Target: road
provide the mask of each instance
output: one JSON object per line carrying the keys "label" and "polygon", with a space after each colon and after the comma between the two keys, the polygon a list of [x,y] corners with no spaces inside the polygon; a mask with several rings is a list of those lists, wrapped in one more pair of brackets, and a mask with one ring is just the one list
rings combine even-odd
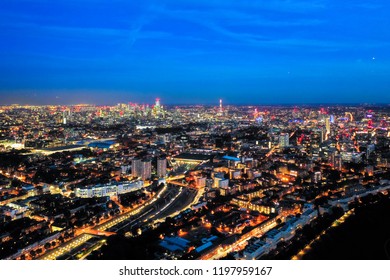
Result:
{"label": "road", "polygon": [[253,237],[260,237],[268,231],[277,226],[277,218],[284,219],[282,216],[278,216],[256,227],[249,232],[242,235],[233,243],[229,245],[221,246],[215,248],[209,252],[205,254],[200,257],[201,260],[214,260],[219,259],[226,256],[227,254],[244,249],[247,244],[248,240]]}
{"label": "road", "polygon": [[178,214],[185,209],[190,206],[192,202],[196,199],[197,195],[197,190],[185,188],[180,188],[180,192],[167,204],[152,216],[148,219],[153,219],[158,221],[156,222],[161,222],[162,220],[168,216],[170,216]]}
{"label": "road", "polygon": [[148,224],[155,224],[159,222],[163,222],[166,217],[178,214],[179,213],[189,207],[196,197],[197,192],[195,190],[169,185],[169,188],[175,191],[166,199],[162,200],[155,203],[148,213],[143,217],[142,221],[139,220],[137,221],[132,220],[126,225],[117,230],[125,233],[131,229],[136,226],[141,227]]}
{"label": "road", "polygon": [[86,242],[93,237],[93,235],[84,233],[86,230],[107,231],[111,228],[121,223],[126,220],[135,216],[143,211],[145,207],[152,204],[158,200],[166,192],[168,192],[168,188],[165,186],[158,194],[149,201],[143,205],[133,210],[130,210],[99,225],[94,227],[76,231],[76,237],[71,240],[48,252],[41,256],[39,259],[48,260],[53,260],[65,254],[69,253],[82,244]]}
{"label": "road", "polygon": [[[324,230],[314,239],[308,244],[296,255],[292,257],[292,260],[300,260],[307,252],[311,250],[311,246],[312,246],[314,242],[318,241],[324,235],[326,235],[329,228],[325,230]],[[336,227],[340,225],[345,222],[348,217],[354,214],[354,209],[347,211],[344,215],[332,223],[331,227]]]}
{"label": "road", "polygon": [[167,216],[176,211],[180,211],[188,207],[196,196],[196,191],[174,186],[169,187],[165,186],[163,190],[151,200],[140,207],[122,214],[95,227],[79,231],[77,236],[71,240],[48,252],[39,258],[45,260],[54,260],[70,254],[74,255],[82,252],[77,252],[77,248],[86,249],[81,246],[95,236],[84,232],[90,232],[100,233],[103,235],[109,235],[114,232],[123,233],[131,229],[135,226],[140,227],[152,219],[158,218],[162,219]]}
{"label": "road", "polygon": [[93,237],[93,235],[87,234],[82,234],[78,236],[69,241],[41,256],[39,259],[44,260],[54,260],[64,255],[69,253],[89,240]]}

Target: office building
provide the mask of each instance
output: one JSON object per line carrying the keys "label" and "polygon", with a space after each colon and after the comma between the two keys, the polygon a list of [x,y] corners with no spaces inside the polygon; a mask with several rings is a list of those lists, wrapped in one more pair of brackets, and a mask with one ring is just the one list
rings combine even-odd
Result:
{"label": "office building", "polygon": [[289,146],[289,134],[287,133],[282,133],[279,137],[279,144],[280,148],[284,148]]}

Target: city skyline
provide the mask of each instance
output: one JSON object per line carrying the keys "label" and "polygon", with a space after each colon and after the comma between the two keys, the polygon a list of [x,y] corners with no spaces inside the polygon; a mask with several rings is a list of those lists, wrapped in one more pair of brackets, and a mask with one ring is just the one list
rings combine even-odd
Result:
{"label": "city skyline", "polygon": [[[381,107],[390,105],[389,102],[333,102],[316,102],[312,103],[308,102],[296,103],[285,103],[281,102],[277,103],[242,103],[238,102],[234,103],[227,103],[224,101],[223,106],[246,107],[290,107],[303,106],[312,108],[319,107],[351,106],[357,106],[355,107],[364,106],[377,106]],[[35,106],[39,107],[44,106],[63,106],[65,107],[82,106],[113,107],[119,104],[123,104],[133,106],[142,106],[151,107],[151,108],[155,106],[155,99],[145,100],[141,102],[124,101],[116,102],[115,101],[107,102],[102,98],[101,102],[95,103],[72,102],[68,103],[61,103],[60,101],[54,102],[48,102],[36,103],[38,102],[28,103],[24,102],[20,103],[15,102],[11,103],[0,103],[0,106],[4,107],[13,106],[20,106],[24,107]],[[188,102],[182,103],[177,102],[167,103],[162,103],[162,106],[166,106],[173,107],[177,106],[180,107],[192,106],[213,107],[218,108],[220,99],[215,100],[211,100],[200,103],[192,103]]]}
{"label": "city skyline", "polygon": [[75,104],[79,103],[114,104],[122,102],[151,103],[157,95],[167,104],[215,104],[221,97],[226,104],[254,104],[373,103],[389,103],[389,56],[387,49],[390,43],[388,25],[389,4],[384,0],[369,4],[365,1],[344,1],[340,4],[325,0],[313,1],[285,1],[273,0],[266,3],[241,1],[188,1],[184,4],[177,1],[149,1],[145,3],[129,3],[122,1],[107,3],[100,1],[57,1],[53,3],[45,0],[21,1],[5,1],[0,12],[0,34],[3,43],[0,47],[0,104]]}
{"label": "city skyline", "polygon": [[218,106],[164,106],[163,100],[156,98],[154,106],[121,103],[114,106],[98,106],[83,104],[72,106],[0,106],[0,240],[0,259],[31,260],[112,260],[179,260],[229,260],[370,259],[387,259],[389,250],[387,218],[390,214],[390,106],[279,106],[275,107],[227,106],[221,99]]}

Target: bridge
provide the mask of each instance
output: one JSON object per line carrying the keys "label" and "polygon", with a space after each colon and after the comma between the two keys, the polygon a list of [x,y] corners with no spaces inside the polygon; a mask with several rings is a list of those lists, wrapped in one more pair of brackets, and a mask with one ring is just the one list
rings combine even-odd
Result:
{"label": "bridge", "polygon": [[111,232],[107,231],[99,230],[92,228],[83,228],[85,229],[80,229],[76,230],[76,234],[80,235],[83,234],[88,234],[98,236],[111,236],[116,234],[115,232]]}
{"label": "bridge", "polygon": [[93,235],[102,236],[111,236],[116,234],[115,232],[103,231],[98,230],[94,229],[87,229],[86,228],[85,233]]}
{"label": "bridge", "polygon": [[189,187],[189,185],[181,182],[179,181],[169,181],[169,185],[170,184],[182,187]]}

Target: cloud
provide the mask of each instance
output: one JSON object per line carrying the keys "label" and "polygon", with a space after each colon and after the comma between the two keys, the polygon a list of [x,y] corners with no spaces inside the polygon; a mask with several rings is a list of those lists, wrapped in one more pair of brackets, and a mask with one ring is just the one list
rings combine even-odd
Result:
{"label": "cloud", "polygon": [[[172,18],[189,22],[205,27],[214,32],[232,39],[253,44],[257,44],[262,41],[269,42],[270,38],[258,32],[254,33],[253,30],[258,27],[273,27],[280,28],[306,26],[315,26],[324,23],[324,21],[316,18],[307,18],[293,17],[286,19],[265,17],[252,10],[234,10],[232,7],[224,9],[220,7],[213,9],[176,9],[155,5],[150,10],[154,13],[158,14],[163,17]],[[287,1],[281,1],[291,7],[300,7],[303,2]],[[247,29],[253,32],[240,32],[231,30],[232,27],[250,27]],[[269,8],[280,1],[272,1],[265,5],[257,4],[257,7],[265,7]],[[245,1],[243,2],[240,1],[240,7],[247,7],[251,4]],[[210,6],[215,2],[211,1]],[[313,3],[308,5],[312,7]]]}
{"label": "cloud", "polygon": [[165,15],[186,20],[194,21],[198,23],[207,22],[211,22],[233,26],[245,25],[260,26],[273,26],[277,27],[294,26],[311,26],[320,24],[325,21],[313,18],[296,18],[288,20],[285,20],[278,18],[273,19],[262,16],[258,13],[251,11],[246,11],[246,12],[227,9],[198,10],[192,9],[169,9],[161,7],[154,7],[152,11]]}
{"label": "cloud", "polygon": [[[216,34],[223,36],[217,39],[204,33],[205,32],[195,35],[191,33],[191,37],[198,36],[201,40],[208,36],[209,41],[227,44],[240,44],[252,47],[292,48],[307,47],[311,50],[322,51],[336,51],[353,47],[367,48],[376,47],[382,47],[390,44],[387,42],[376,42],[373,40],[361,40],[357,38],[353,40],[336,40],[324,32],[319,36],[312,36],[317,34],[316,28],[321,27],[325,27],[330,24],[322,15],[313,15],[310,13],[303,15],[290,15],[298,9],[302,11],[321,10],[328,8],[325,1],[308,1],[277,0],[267,1],[265,4],[256,2],[255,4],[250,1],[236,1],[240,3],[213,1],[206,2],[200,1],[200,5],[208,5],[210,9],[190,8],[173,8],[168,5],[163,6],[155,5],[150,10],[154,13],[168,20],[173,19],[189,22],[199,26],[204,27]],[[263,9],[271,9],[285,12],[289,12],[289,16],[285,16],[281,17],[277,14],[261,13],[257,11]],[[274,28],[277,32],[270,32],[267,28]],[[249,7],[254,7],[259,10],[250,10]],[[306,33],[301,29],[310,30]],[[182,34],[175,35],[180,38]],[[241,9],[233,9],[238,6]],[[228,3],[232,5],[227,7]]]}
{"label": "cloud", "polygon": [[129,34],[128,35],[128,42],[129,48],[133,48],[132,47],[135,43],[139,37],[141,30],[145,23],[144,20],[138,20],[133,26],[130,30]]}
{"label": "cloud", "polygon": [[366,9],[379,9],[383,7],[384,6],[379,4],[373,3],[358,3],[353,5],[356,7]]}
{"label": "cloud", "polygon": [[247,10],[257,10],[255,11],[263,10],[294,13],[304,13],[322,10],[326,8],[326,1],[318,0],[269,0],[265,1],[243,0],[238,1],[236,0],[188,0],[181,2],[173,0],[158,1],[156,0],[153,4],[161,5],[163,2],[166,7],[172,7],[172,6],[184,8],[186,7],[195,6],[201,8],[212,8],[210,9],[220,8],[221,9],[226,8],[234,10],[240,9]]}

